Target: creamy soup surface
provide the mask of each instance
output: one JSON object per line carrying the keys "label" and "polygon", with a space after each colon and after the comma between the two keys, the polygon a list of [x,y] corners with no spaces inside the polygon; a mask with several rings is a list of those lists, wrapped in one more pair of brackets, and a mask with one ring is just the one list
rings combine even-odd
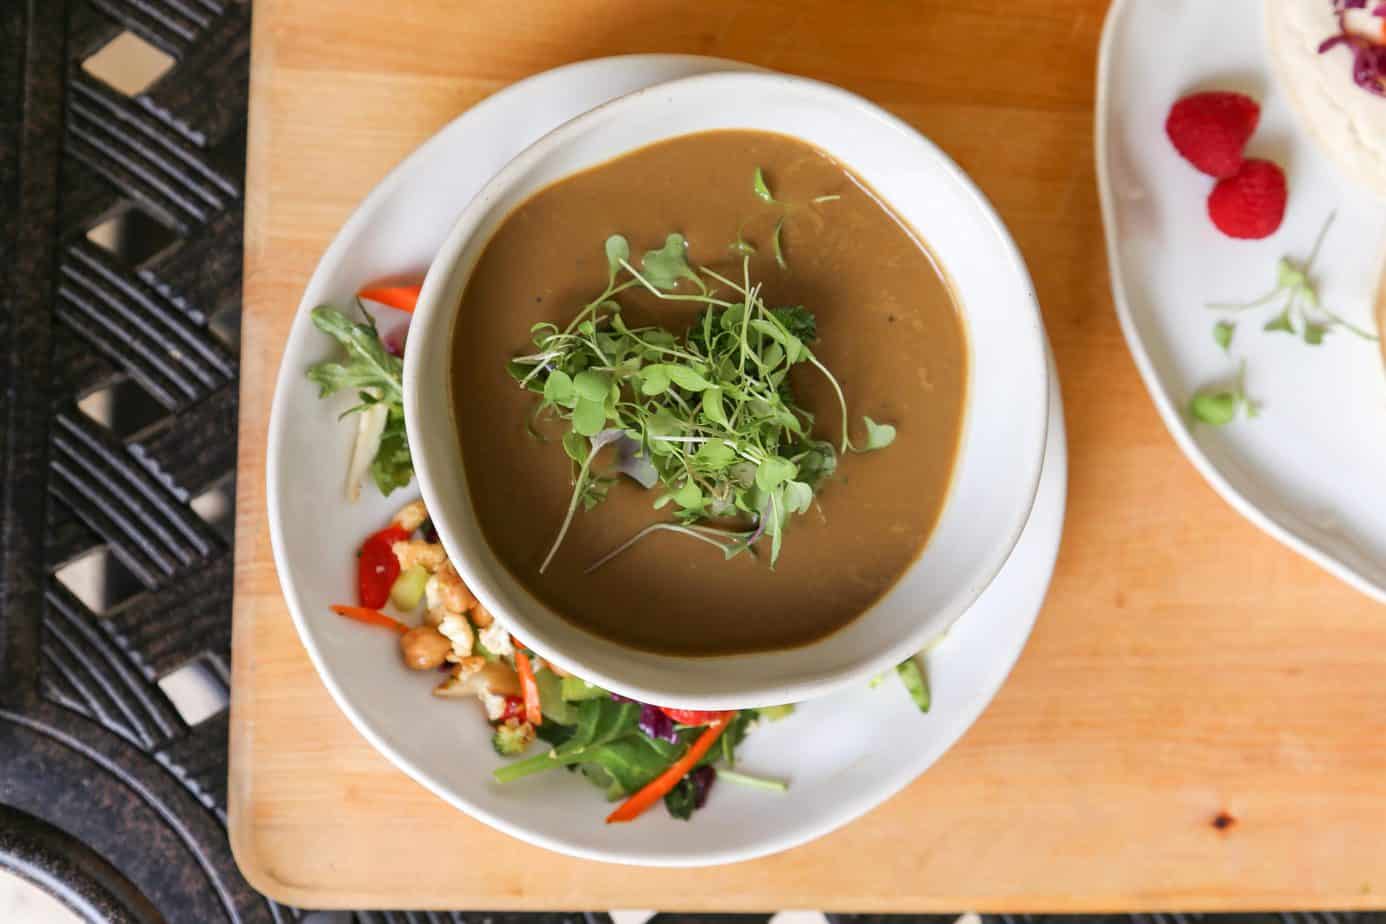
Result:
{"label": "creamy soup surface", "polygon": [[[464,293],[453,335],[452,393],[457,431],[480,528],[494,552],[515,577],[549,608],[580,628],[632,648],[685,656],[709,656],[795,647],[816,641],[849,624],[887,591],[920,554],[946,500],[963,420],[968,354],[961,317],[939,269],[921,242],[841,164],[799,139],[755,131],[716,131],[673,138],[573,175],[537,192],[506,218],[486,247]],[[811,348],[843,385],[856,439],[863,415],[897,427],[896,441],[882,451],[840,454],[837,472],[818,492],[814,506],[786,526],[781,555],[772,570],[766,553],[725,559],[717,549],[672,532],[655,532],[591,574],[587,567],[646,526],[671,514],[651,506],[664,491],[618,477],[604,502],[578,514],[547,571],[538,571],[570,504],[575,468],[557,441],[567,424],[541,419],[535,427],[553,439],[537,440],[527,426],[538,399],[507,374],[506,361],[531,349],[531,326],[547,320],[564,327],[607,283],[603,242],[614,233],[628,238],[633,256],[661,246],[671,231],[686,236],[689,262],[740,279],[742,258],[730,249],[739,236],[757,249],[749,269],[769,306],[801,305],[816,316],[819,339]],[[813,436],[837,443],[842,432],[837,402],[826,379],[804,363],[789,378],[798,402],[817,416]],[[656,324],[681,334],[703,310],[631,290],[618,296],[628,325]],[[755,169],[761,168],[777,202],[765,202],[750,193]],[[783,269],[773,257],[772,233],[782,218]],[[604,450],[593,470],[610,467]]]}

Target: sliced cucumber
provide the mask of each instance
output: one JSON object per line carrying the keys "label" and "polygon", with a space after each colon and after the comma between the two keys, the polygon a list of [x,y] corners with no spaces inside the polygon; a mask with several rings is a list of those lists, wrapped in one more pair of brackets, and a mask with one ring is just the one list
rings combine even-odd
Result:
{"label": "sliced cucumber", "polygon": [[424,595],[429,576],[427,571],[421,566],[416,565],[402,572],[395,580],[390,591],[390,602],[399,610],[409,612],[417,608]]}

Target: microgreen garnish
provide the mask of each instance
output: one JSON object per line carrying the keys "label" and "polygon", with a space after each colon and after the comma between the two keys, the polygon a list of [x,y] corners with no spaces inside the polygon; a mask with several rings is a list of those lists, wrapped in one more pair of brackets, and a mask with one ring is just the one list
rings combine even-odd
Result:
{"label": "microgreen garnish", "polygon": [[1379,340],[1376,335],[1346,320],[1322,305],[1312,275],[1313,267],[1337,213],[1329,215],[1318,236],[1307,260],[1302,263],[1283,256],[1276,265],[1276,282],[1274,288],[1263,296],[1245,303],[1215,303],[1207,306],[1215,311],[1242,312],[1276,303],[1280,310],[1263,325],[1264,331],[1286,333],[1302,338],[1305,343],[1316,346],[1321,344],[1326,334],[1340,328],[1368,341]]}
{"label": "microgreen garnish", "polygon": [[732,252],[740,256],[754,256],[757,252],[757,248],[745,239],[742,227],[738,228],[737,239],[728,247]]}
{"label": "microgreen garnish", "polygon": [[[565,328],[545,322],[531,328],[536,351],[513,359],[507,369],[520,384],[540,396],[539,411],[569,424],[561,444],[575,466],[573,493],[564,519],[539,571],[544,571],[557,553],[580,504],[589,509],[602,501],[613,479],[593,472],[600,451],[615,445],[618,470],[647,486],[661,485],[654,508],[672,507],[675,521],[651,524],[588,568],[593,571],[655,531],[674,532],[718,547],[728,558],[769,537],[772,567],[779,555],[784,530],[791,517],[809,510],[816,492],[836,469],[838,451],[869,451],[889,446],[896,429],[865,417],[866,439],[859,447],[849,439],[847,405],[840,385],[809,347],[817,335],[813,314],[798,306],[770,308],[750,278],[749,258],[743,258],[740,282],[688,264],[684,238],[671,233],[661,248],[644,253],[638,270],[631,264],[629,243],[618,235],[607,240],[608,277],[605,289],[581,309]],[[839,448],[812,436],[814,416],[798,405],[787,377],[791,367],[807,362],[827,378],[839,402],[843,432]],[[616,296],[638,285],[662,300],[696,302],[706,309],[681,337],[660,326],[628,327]],[[739,530],[710,525],[705,521],[739,519],[747,526]],[[703,276],[731,291],[723,295],[709,288]]]}
{"label": "microgreen garnish", "polygon": [[[319,387],[319,397],[327,397],[341,390],[356,390],[359,402],[341,415],[364,414],[375,425],[358,428],[358,444],[348,478],[348,494],[354,498],[360,479],[357,474],[369,458],[369,471],[380,492],[386,495],[410,482],[413,472],[404,421],[402,387],[402,359],[386,351],[371,317],[362,310],[363,322],[353,322],[339,311],[325,305],[313,309],[310,316],[314,326],[336,340],[345,352],[345,361],[323,361],[307,369],[307,377]],[[354,460],[358,453],[365,453],[359,470]],[[362,433],[370,436],[366,444],[362,445]]]}
{"label": "microgreen garnish", "polygon": [[917,657],[912,657],[897,665],[896,671],[910,697],[920,711],[927,714],[931,707],[931,692],[927,676]]}
{"label": "microgreen garnish", "polygon": [[1235,324],[1229,321],[1224,320],[1216,323],[1213,328],[1213,337],[1216,344],[1226,353],[1229,349],[1235,333]]}
{"label": "microgreen garnish", "polygon": [[1194,395],[1190,402],[1189,413],[1195,421],[1215,426],[1224,426],[1234,421],[1240,412],[1244,410],[1248,417],[1255,417],[1259,412],[1257,405],[1247,398],[1245,387],[1245,362],[1243,362],[1236,379],[1231,387],[1223,388],[1209,388],[1201,390]]}
{"label": "microgreen garnish", "polygon": [[[752,191],[756,197],[769,204],[779,205],[781,213],[774,226],[771,238],[772,252],[777,265],[782,270],[788,270],[788,264],[783,248],[782,235],[786,219],[793,213],[796,207],[794,203],[783,202],[774,197],[765,179],[762,168],[756,167],[752,179]],[[756,247],[745,241],[742,229],[738,228],[737,239],[729,246],[732,251],[741,255],[752,255],[756,253]],[[815,197],[809,200],[810,205],[818,205],[839,200],[843,197],[838,194],[829,194]]]}
{"label": "microgreen garnish", "polygon": [[775,203],[776,199],[773,196],[765,179],[762,168],[757,167],[754,172],[752,182],[752,189],[754,194],[763,201],[769,203]]}

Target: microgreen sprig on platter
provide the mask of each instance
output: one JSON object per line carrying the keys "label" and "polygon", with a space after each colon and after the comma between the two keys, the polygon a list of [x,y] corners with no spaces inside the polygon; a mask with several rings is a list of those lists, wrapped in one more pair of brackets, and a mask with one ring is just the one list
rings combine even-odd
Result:
{"label": "microgreen sprig on platter", "polygon": [[[614,447],[617,470],[648,488],[663,486],[654,508],[672,507],[675,519],[653,524],[592,565],[593,571],[654,531],[671,531],[715,545],[729,558],[769,538],[771,566],[779,557],[785,527],[792,515],[806,513],[825,480],[836,470],[839,452],[877,450],[891,444],[896,429],[864,417],[865,438],[859,445],[850,438],[847,403],[840,384],[809,347],[818,338],[814,315],[800,306],[769,307],[750,275],[750,258],[743,258],[740,282],[688,263],[684,237],[670,233],[661,248],[644,253],[637,270],[626,238],[615,234],[606,240],[607,285],[563,327],[546,321],[531,328],[535,351],[512,359],[507,369],[519,384],[541,396],[535,415],[550,414],[569,425],[561,444],[575,466],[574,487],[566,515],[539,570],[543,572],[556,556],[580,504],[589,510],[603,500],[614,478],[593,473],[599,452]],[[828,379],[840,408],[842,436],[837,446],[813,436],[814,416],[796,402],[788,377],[792,367],[806,363]],[[638,286],[662,301],[696,303],[705,309],[682,337],[661,326],[628,327],[617,296]],[[722,526],[730,519],[744,528]]]}
{"label": "microgreen sprig on platter", "polygon": [[[1377,341],[1377,336],[1326,308],[1321,302],[1313,276],[1314,267],[1337,213],[1329,215],[1318,235],[1307,259],[1302,264],[1289,257],[1281,257],[1276,266],[1276,284],[1268,293],[1247,303],[1213,303],[1207,306],[1213,310],[1236,314],[1276,303],[1280,306],[1279,312],[1262,326],[1266,332],[1281,332],[1299,336],[1308,345],[1317,346],[1323,343],[1325,335],[1335,329],[1342,329],[1364,340]],[[1225,350],[1230,343],[1234,324],[1228,320],[1218,321],[1214,328],[1214,338]]]}

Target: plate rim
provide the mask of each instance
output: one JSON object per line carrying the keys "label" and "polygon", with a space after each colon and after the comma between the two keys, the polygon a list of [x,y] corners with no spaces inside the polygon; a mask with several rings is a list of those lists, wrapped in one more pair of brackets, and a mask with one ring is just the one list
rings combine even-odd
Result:
{"label": "plate rim", "polygon": [[1310,561],[1353,588],[1382,603],[1386,603],[1386,584],[1378,583],[1298,531],[1281,524],[1242,493],[1222,473],[1193,438],[1180,409],[1173,404],[1138,331],[1127,296],[1116,218],[1108,151],[1111,72],[1113,68],[1113,51],[1122,20],[1133,4],[1128,0],[1114,0],[1105,17],[1098,57],[1094,109],[1094,154],[1110,290],[1122,334],[1145,388],[1164,425],[1183,455],[1219,496],[1248,521],[1292,551]]}
{"label": "plate rim", "polygon": [[[1048,441],[1041,469],[1041,486],[1050,467],[1055,466],[1055,521],[1052,540],[1046,533],[1040,552],[1045,577],[1022,631],[1015,634],[1013,652],[1004,656],[994,687],[947,718],[952,728],[937,739],[942,746],[919,752],[925,757],[903,766],[882,785],[841,800],[819,823],[751,847],[732,847],[685,855],[660,854],[653,857],[620,848],[593,848],[561,841],[545,833],[530,830],[472,801],[405,756],[359,712],[326,663],[325,654],[308,627],[276,509],[282,508],[278,472],[286,403],[279,396],[298,383],[299,369],[291,367],[288,345],[294,340],[291,327],[275,382],[266,443],[266,510],[277,577],[301,644],[337,708],[348,718],[355,730],[397,769],[454,808],[522,842],[581,859],[640,867],[688,868],[728,864],[771,855],[806,844],[850,823],[899,793],[959,742],[1003,687],[1028,641],[1051,583],[1060,546],[1067,505],[1067,445],[1058,377],[1046,335],[1044,341],[1050,376]],[[428,151],[450,142],[457,123],[479,108],[501,106],[537,80],[624,65],[632,67],[678,61],[713,63],[729,68],[750,68],[738,61],[693,55],[639,54],[589,59],[544,71],[507,86],[455,116],[401,160],[357,204],[321,256],[294,311],[296,319],[312,308],[310,299],[371,213],[397,190]]]}

